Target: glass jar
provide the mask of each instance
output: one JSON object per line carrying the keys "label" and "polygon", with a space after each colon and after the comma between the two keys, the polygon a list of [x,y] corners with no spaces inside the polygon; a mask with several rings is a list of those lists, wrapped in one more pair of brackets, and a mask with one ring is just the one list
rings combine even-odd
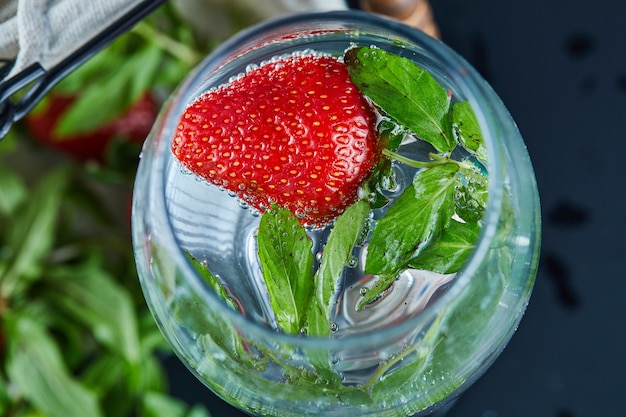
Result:
{"label": "glass jar", "polygon": [[[314,14],[299,14],[268,21],[239,33],[205,59],[166,103],[144,147],[136,181],[133,204],[133,239],[138,271],[147,303],[162,331],[180,360],[210,389],[226,401],[253,415],[274,416],[394,416],[425,415],[453,400],[488,368],[511,338],[528,304],[537,268],[540,237],[540,214],[537,188],[529,156],[516,125],[497,95],[467,62],[441,42],[396,21],[363,12],[343,11]],[[452,96],[470,102],[485,138],[488,157],[488,198],[481,234],[470,258],[457,275],[432,277],[426,272],[416,272],[408,279],[416,288],[397,280],[390,302],[395,305],[383,315],[373,313],[352,331],[337,331],[327,338],[285,334],[274,329],[264,312],[263,297],[249,278],[258,272],[253,245],[260,217],[242,207],[239,201],[182,169],[171,152],[171,144],[180,116],[194,99],[213,87],[221,85],[270,59],[304,50],[339,55],[353,45],[375,46],[411,59],[431,73]],[[231,308],[209,286],[185,253],[210,261],[239,304],[239,312]],[[320,362],[329,366],[320,371]]]}

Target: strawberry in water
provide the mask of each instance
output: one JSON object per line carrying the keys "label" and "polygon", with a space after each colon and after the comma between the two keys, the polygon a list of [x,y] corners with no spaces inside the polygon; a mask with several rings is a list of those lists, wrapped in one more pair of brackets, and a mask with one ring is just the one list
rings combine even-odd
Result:
{"label": "strawberry in water", "polygon": [[180,120],[172,146],[173,153],[187,169],[211,183],[234,193],[250,207],[262,211],[275,204],[291,211],[304,225],[317,228],[327,225],[358,198],[358,188],[369,176],[381,155],[375,128],[376,117],[368,102],[352,82],[344,64],[333,57],[316,55],[296,55],[262,65],[239,78],[200,97],[186,109]]}

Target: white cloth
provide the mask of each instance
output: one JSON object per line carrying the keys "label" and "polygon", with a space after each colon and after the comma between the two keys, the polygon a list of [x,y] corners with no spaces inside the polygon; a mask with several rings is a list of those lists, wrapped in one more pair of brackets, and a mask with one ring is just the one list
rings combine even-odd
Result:
{"label": "white cloth", "polygon": [[0,60],[16,60],[7,79],[34,63],[39,63],[45,70],[53,67],[139,3],[141,0],[114,0],[98,1],[76,0],[0,0]]}
{"label": "white cloth", "polygon": [[[50,69],[141,2],[141,0],[0,0],[0,60],[6,62],[0,64],[0,69],[9,61],[15,60],[15,64],[6,78],[6,80],[34,63],[38,63],[45,69]],[[258,14],[260,18],[266,18],[282,12],[346,8],[345,0],[184,0],[201,3],[217,14],[219,8],[226,5],[237,6],[241,11]]]}

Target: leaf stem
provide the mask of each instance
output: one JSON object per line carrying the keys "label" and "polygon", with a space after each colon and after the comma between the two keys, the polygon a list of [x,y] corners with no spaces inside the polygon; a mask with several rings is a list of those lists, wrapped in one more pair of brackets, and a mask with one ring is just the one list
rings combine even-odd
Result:
{"label": "leaf stem", "polygon": [[414,346],[414,347],[406,349],[391,359],[384,364],[378,367],[376,372],[363,386],[364,390],[368,393],[376,382],[392,367],[407,356],[419,349],[419,346]]}
{"label": "leaf stem", "polygon": [[444,155],[429,153],[429,157],[433,159],[432,161],[417,161],[406,157],[395,152],[385,148],[382,153],[389,158],[397,161],[406,165],[411,166],[417,168],[431,168],[435,166],[442,165],[448,163],[457,163],[459,162],[449,158],[448,155]]}
{"label": "leaf stem", "polygon": [[147,40],[155,44],[163,50],[169,53],[182,61],[191,65],[194,65],[202,59],[202,56],[193,49],[182,43],[158,31],[145,22],[140,22],[133,28],[133,32]]}

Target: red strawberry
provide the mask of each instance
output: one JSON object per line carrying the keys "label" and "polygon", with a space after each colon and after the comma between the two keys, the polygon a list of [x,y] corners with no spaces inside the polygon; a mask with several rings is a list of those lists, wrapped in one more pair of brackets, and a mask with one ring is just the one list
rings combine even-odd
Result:
{"label": "red strawberry", "polygon": [[262,211],[274,203],[289,210],[301,219],[302,224],[314,227],[327,225],[357,199],[358,188],[369,176],[380,155],[375,129],[376,117],[365,98],[352,82],[344,64],[331,56],[295,56],[263,65],[227,85],[211,91],[198,99],[185,112],[181,118],[172,146],[173,152],[186,168],[212,183],[235,193],[252,208]]}

